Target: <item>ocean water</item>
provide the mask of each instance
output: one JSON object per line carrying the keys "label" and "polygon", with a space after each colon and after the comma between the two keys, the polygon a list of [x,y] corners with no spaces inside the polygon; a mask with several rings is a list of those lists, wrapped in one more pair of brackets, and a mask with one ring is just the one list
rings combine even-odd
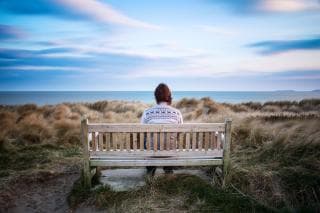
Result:
{"label": "ocean water", "polygon": [[[154,96],[152,91],[24,91],[4,92],[0,92],[0,104],[5,105],[18,105],[22,104],[33,103],[38,105],[55,104],[66,102],[76,103],[77,102],[93,102],[105,100],[115,100],[138,101],[149,103],[154,103]],[[320,90],[314,91],[268,91],[264,92],[260,91],[173,91],[173,102],[185,98],[196,98],[209,97],[218,102],[239,103],[252,101],[257,102],[276,101],[283,100],[298,101],[303,99],[320,98]]]}

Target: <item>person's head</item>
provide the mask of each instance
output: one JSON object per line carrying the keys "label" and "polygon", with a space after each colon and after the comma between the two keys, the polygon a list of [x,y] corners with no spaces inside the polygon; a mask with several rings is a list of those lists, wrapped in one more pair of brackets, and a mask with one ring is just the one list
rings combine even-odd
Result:
{"label": "person's head", "polygon": [[157,104],[162,103],[160,102],[165,102],[169,105],[171,105],[172,100],[171,93],[170,89],[169,88],[166,84],[162,83],[160,83],[156,88],[154,92],[155,97]]}

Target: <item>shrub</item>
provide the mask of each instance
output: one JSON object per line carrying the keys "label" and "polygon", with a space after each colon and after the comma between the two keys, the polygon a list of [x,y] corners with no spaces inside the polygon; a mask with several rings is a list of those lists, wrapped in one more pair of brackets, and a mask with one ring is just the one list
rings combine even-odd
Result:
{"label": "shrub", "polygon": [[261,110],[263,112],[280,112],[282,111],[280,107],[276,105],[264,105]]}
{"label": "shrub", "polygon": [[248,107],[242,104],[236,104],[222,103],[223,106],[227,107],[233,111],[234,112],[248,112]]}
{"label": "shrub", "polygon": [[64,121],[59,121],[55,122],[53,128],[54,126],[55,132],[55,136],[57,139],[57,143],[59,144],[68,146],[69,145],[79,145],[80,143],[80,122],[74,122],[63,120]]}
{"label": "shrub", "polygon": [[61,104],[57,105],[54,109],[53,114],[53,118],[57,120],[60,120],[68,118],[70,115],[71,117],[71,111],[70,107],[64,104]]}
{"label": "shrub", "polygon": [[52,137],[52,132],[51,130],[48,126],[46,122],[41,115],[33,113],[31,113],[31,114],[23,118],[20,122],[18,126],[18,136],[16,136],[19,142],[26,144],[30,143],[32,144],[36,143],[40,143],[49,139]]}
{"label": "shrub", "polygon": [[218,104],[217,104],[209,98],[207,97],[203,98],[201,100],[203,103],[203,114],[208,114],[215,113],[217,112],[219,108]]}
{"label": "shrub", "polygon": [[37,109],[37,105],[33,104],[26,104],[24,105],[18,106],[17,109],[18,114],[24,114],[36,111]]}
{"label": "shrub", "polygon": [[242,105],[249,107],[249,108],[254,110],[257,111],[257,110],[261,110],[262,106],[263,105],[259,102],[249,102],[245,103],[242,103]]}
{"label": "shrub", "polygon": [[319,111],[320,109],[320,99],[306,99],[301,101],[300,101],[298,105],[303,109],[301,110],[308,111]]}
{"label": "shrub", "polygon": [[184,98],[182,99],[176,103],[176,107],[179,108],[191,108],[189,107],[193,108],[197,107],[197,106],[199,103],[199,101],[193,98],[189,99],[188,98]]}
{"label": "shrub", "polygon": [[109,102],[107,101],[99,101],[94,103],[88,104],[87,103],[88,108],[94,110],[102,112],[104,112],[105,108],[108,106]]}
{"label": "shrub", "polygon": [[0,133],[2,133],[4,135],[11,130],[15,128],[16,124],[17,117],[16,113],[7,111],[3,111],[5,112],[0,112]]}

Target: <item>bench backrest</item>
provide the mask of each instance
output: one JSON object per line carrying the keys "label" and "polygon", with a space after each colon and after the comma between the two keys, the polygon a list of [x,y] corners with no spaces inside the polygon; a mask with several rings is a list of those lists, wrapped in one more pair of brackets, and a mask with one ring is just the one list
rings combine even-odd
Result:
{"label": "bench backrest", "polygon": [[223,123],[197,123],[175,124],[134,124],[94,123],[90,123],[86,120],[82,122],[82,130],[84,137],[86,137],[85,147],[89,153],[89,155],[96,155],[97,153],[110,152],[134,152],[147,151],[155,156],[168,151],[173,152],[204,152],[217,151],[222,152],[226,145],[226,131],[229,131],[227,127],[227,122]]}

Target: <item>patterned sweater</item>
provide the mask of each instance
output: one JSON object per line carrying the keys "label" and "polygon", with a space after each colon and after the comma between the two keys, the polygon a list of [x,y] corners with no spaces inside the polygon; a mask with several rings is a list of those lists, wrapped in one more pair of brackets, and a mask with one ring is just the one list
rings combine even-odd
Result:
{"label": "patterned sweater", "polygon": [[166,102],[162,102],[150,108],[145,110],[143,114],[141,119],[141,123],[146,124],[181,124],[183,123],[183,119],[180,111],[177,109],[168,105],[167,104]]}

